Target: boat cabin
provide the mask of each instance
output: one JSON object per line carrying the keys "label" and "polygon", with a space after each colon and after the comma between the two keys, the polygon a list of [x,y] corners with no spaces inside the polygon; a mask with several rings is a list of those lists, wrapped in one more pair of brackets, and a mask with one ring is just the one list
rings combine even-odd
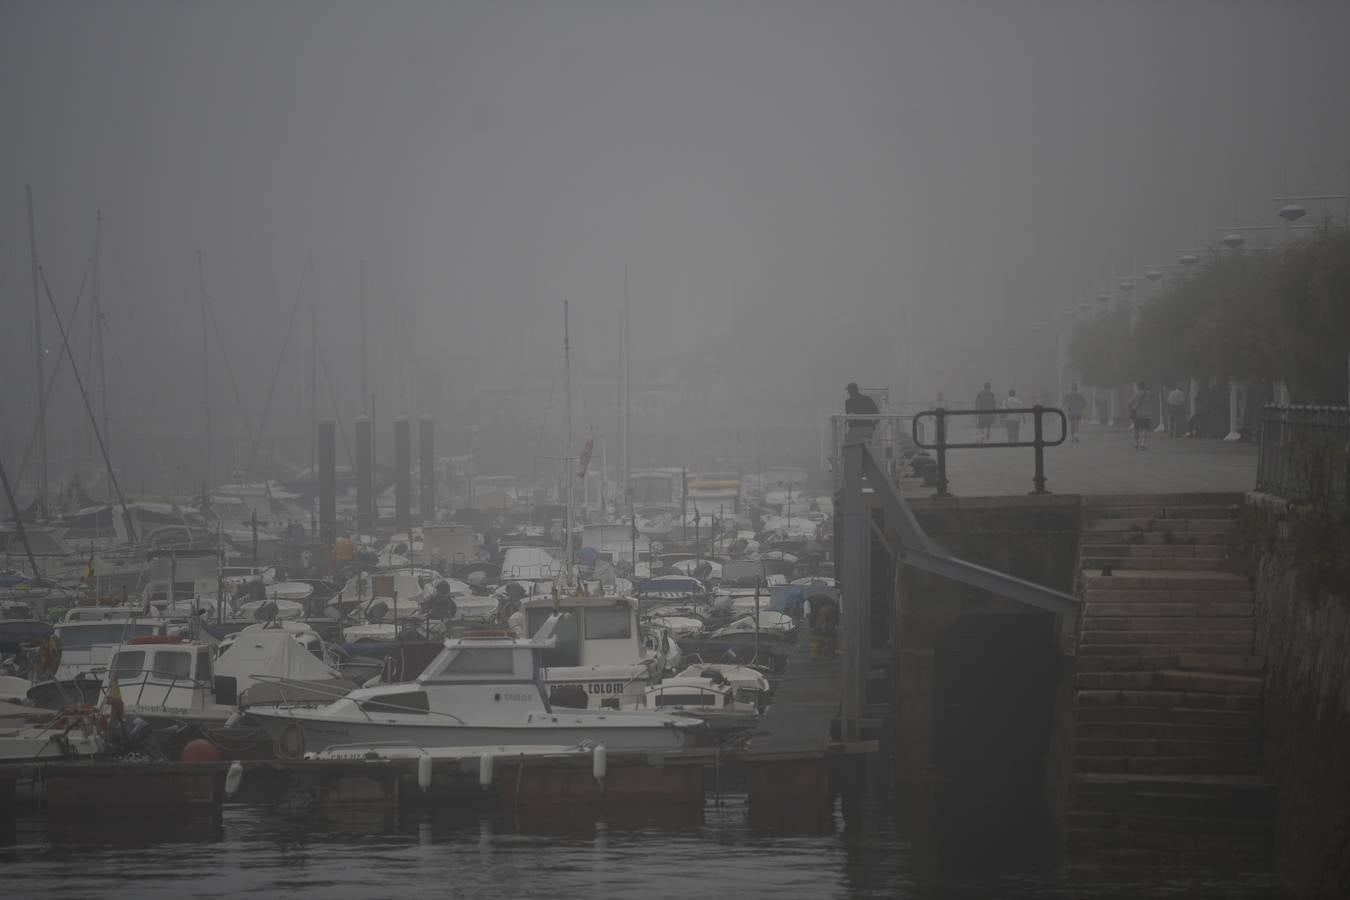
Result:
{"label": "boat cabin", "polygon": [[133,638],[117,648],[108,669],[109,683],[116,678],[124,704],[130,709],[134,708],[194,712],[215,705],[213,651],[209,644],[187,640],[179,635],[154,635]]}

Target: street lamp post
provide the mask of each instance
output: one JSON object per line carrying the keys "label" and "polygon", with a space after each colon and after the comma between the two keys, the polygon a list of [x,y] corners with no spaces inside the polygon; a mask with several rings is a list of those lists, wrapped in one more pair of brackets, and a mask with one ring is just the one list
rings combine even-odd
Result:
{"label": "street lamp post", "polygon": [[[1095,385],[1090,385],[1090,412],[1088,424],[1095,426],[1100,424],[1098,417],[1098,407],[1097,390]],[[1080,301],[1078,304],[1078,314],[1080,321],[1086,321],[1090,315],[1091,305],[1088,301]]]}
{"label": "street lamp post", "polygon": [[[1104,424],[1111,426],[1116,426],[1115,395],[1116,391],[1115,387],[1106,387],[1107,408]],[[1101,311],[1101,318],[1109,316],[1112,299],[1110,294],[1103,291],[1096,296],[1096,300]],[[1094,410],[1094,418],[1097,411]]]}

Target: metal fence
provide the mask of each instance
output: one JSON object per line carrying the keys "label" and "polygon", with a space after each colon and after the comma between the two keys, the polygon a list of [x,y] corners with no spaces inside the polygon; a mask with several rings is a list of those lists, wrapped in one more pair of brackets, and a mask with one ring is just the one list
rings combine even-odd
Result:
{"label": "metal fence", "polygon": [[904,414],[879,413],[875,414],[838,414],[830,416],[830,440],[827,465],[833,474],[836,489],[842,484],[842,446],[854,435],[860,435],[872,446],[893,479],[898,479],[905,457],[914,451],[910,436],[912,416]]}
{"label": "metal fence", "polygon": [[1269,404],[1263,408],[1260,427],[1256,490],[1297,502],[1306,502],[1323,497],[1346,497],[1348,456],[1347,448],[1350,443],[1350,408],[1328,406],[1281,406]]}

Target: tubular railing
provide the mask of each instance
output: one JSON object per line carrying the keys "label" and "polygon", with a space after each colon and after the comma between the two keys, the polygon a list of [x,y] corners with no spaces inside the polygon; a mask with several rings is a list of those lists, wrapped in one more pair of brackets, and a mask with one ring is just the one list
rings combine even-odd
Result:
{"label": "tubular railing", "polygon": [[[950,410],[941,408],[920,413],[913,417],[914,442],[919,448],[935,451],[937,460],[936,496],[949,497],[946,458],[947,451],[955,449],[989,450],[993,449],[1034,448],[1033,494],[1046,494],[1043,448],[1063,444],[1067,434],[1067,423],[1065,415],[1061,409],[1044,407],[1038,405],[1027,408],[991,410]],[[1012,418],[1020,423],[1021,417],[1031,415],[1032,440],[954,442],[948,441],[949,419],[955,417],[986,417],[990,421],[996,419],[1005,422]],[[1057,417],[1060,423],[1059,437],[1053,440],[1045,440],[1044,418],[1047,414]],[[925,421],[932,419],[934,438],[931,443],[924,440],[920,427]],[[1016,435],[1017,431],[1008,431],[1009,437]]]}
{"label": "tubular railing", "polygon": [[845,442],[860,437],[866,440],[872,447],[876,456],[883,461],[893,479],[898,478],[898,468],[906,455],[903,451],[910,442],[911,423],[914,417],[910,414],[882,413],[870,414],[838,414],[830,416],[831,430],[831,454],[829,460],[830,469],[835,475],[836,487],[840,484],[842,451]]}
{"label": "tubular railing", "polygon": [[1301,405],[1282,406],[1270,404],[1263,407],[1258,442],[1256,490],[1296,502],[1308,502],[1321,497],[1346,498],[1350,440],[1350,410],[1345,407]]}

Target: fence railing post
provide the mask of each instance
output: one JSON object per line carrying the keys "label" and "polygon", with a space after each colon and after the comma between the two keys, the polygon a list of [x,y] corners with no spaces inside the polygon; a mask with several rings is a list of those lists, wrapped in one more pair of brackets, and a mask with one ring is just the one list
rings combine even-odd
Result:
{"label": "fence railing post", "polygon": [[1032,493],[1037,495],[1048,493],[1045,488],[1043,424],[1042,417],[1044,410],[1040,404],[1034,404],[1033,409],[1034,476],[1033,480],[1035,488]]}
{"label": "fence railing post", "polygon": [[946,471],[946,439],[945,410],[940,407],[934,410],[937,463],[937,484],[936,496],[945,497],[950,496],[948,489],[948,481]]}

